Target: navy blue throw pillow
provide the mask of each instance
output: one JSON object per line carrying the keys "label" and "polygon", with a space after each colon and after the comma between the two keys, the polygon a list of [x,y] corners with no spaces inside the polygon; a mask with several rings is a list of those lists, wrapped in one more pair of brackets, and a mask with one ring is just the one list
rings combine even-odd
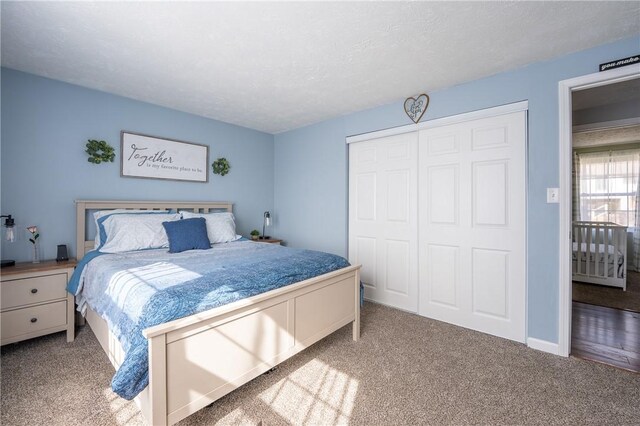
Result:
{"label": "navy blue throw pillow", "polygon": [[169,253],[179,253],[187,250],[200,249],[211,249],[210,241],[207,235],[206,223],[206,219],[202,218],[191,218],[181,220],[164,222],[162,223],[167,235],[169,242]]}

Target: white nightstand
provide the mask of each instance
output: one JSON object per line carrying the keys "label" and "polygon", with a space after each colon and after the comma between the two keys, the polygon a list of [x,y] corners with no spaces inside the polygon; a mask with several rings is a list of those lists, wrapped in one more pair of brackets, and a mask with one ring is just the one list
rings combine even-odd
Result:
{"label": "white nightstand", "polygon": [[66,287],[76,264],[75,259],[64,262],[46,261],[37,264],[31,263],[18,263],[14,266],[0,269],[0,317],[1,327],[0,344],[4,345],[60,331],[67,330],[67,342],[74,341],[74,296],[66,291]]}

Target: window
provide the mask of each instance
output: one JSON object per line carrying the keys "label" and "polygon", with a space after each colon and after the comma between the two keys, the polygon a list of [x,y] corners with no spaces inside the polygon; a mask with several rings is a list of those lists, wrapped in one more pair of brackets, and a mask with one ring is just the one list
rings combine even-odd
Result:
{"label": "window", "polygon": [[628,227],[639,227],[637,211],[638,207],[638,190],[640,170],[640,149],[632,150],[583,153],[577,153],[577,189],[579,194],[580,220],[593,221],[613,222]]}

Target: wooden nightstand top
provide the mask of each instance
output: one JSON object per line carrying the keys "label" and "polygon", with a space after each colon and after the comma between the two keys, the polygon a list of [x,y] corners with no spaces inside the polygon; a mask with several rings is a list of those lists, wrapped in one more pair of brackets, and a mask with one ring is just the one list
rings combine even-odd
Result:
{"label": "wooden nightstand top", "polygon": [[54,260],[41,261],[40,263],[24,262],[16,263],[16,265],[0,269],[0,276],[6,276],[27,273],[40,272],[52,270],[62,269],[75,267],[77,263],[76,259],[69,259],[68,261],[58,262]]}
{"label": "wooden nightstand top", "polygon": [[253,240],[254,239],[250,240],[256,242],[268,243],[277,244],[281,244],[283,240],[279,239],[271,238],[267,239],[261,239]]}

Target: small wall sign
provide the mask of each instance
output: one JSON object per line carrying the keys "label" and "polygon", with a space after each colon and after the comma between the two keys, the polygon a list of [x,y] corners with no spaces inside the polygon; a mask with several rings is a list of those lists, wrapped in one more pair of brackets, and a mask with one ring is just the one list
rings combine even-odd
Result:
{"label": "small wall sign", "polygon": [[429,96],[425,94],[421,94],[415,98],[411,97],[407,98],[404,103],[404,109],[406,114],[411,118],[414,123],[418,123],[422,117],[426,110],[429,104]]}
{"label": "small wall sign", "polygon": [[640,62],[640,55],[635,55],[629,57],[612,61],[605,63],[599,65],[599,71],[601,72],[629,65],[635,64]]}
{"label": "small wall sign", "polygon": [[209,152],[209,146],[146,135],[125,131],[121,131],[121,176],[128,177],[189,181],[207,183],[209,178],[208,162]]}

